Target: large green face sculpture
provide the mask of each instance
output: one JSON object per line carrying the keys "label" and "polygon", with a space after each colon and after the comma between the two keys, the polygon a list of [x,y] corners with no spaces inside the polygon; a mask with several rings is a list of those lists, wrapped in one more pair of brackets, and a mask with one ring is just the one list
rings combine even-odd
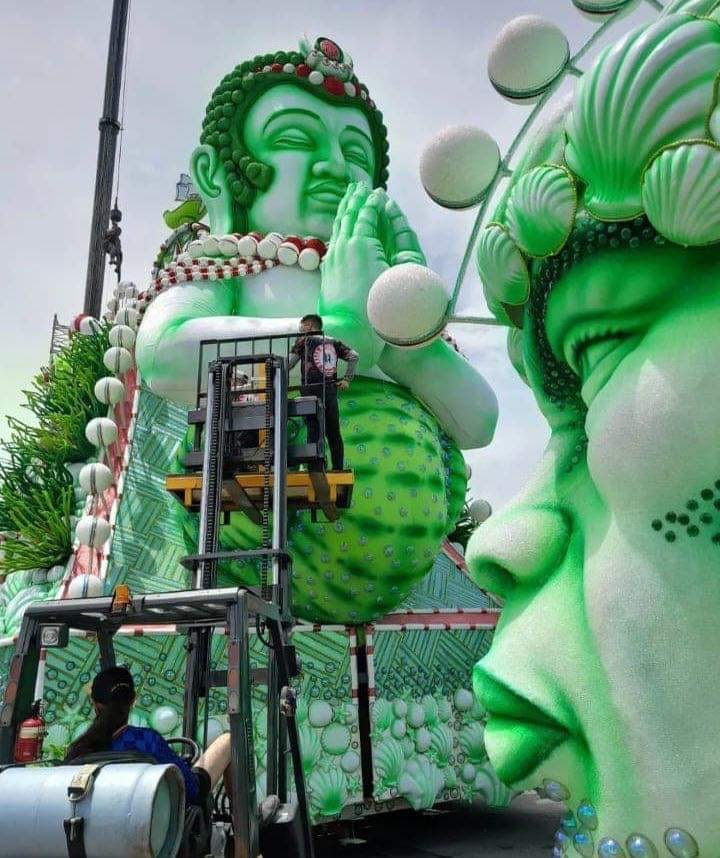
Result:
{"label": "large green face sculpture", "polygon": [[355,107],[333,106],[311,94],[290,85],[281,85],[268,90],[250,109],[244,123],[244,137],[249,151],[257,160],[271,167],[273,177],[270,187],[256,198],[249,211],[249,227],[262,233],[277,231],[284,234],[296,233],[329,239],[338,207],[347,190],[348,181],[372,183],[375,172],[375,149],[368,120],[361,110]]}
{"label": "large green face sculpture", "polygon": [[716,186],[720,177],[714,133],[714,79],[720,68],[720,25],[685,15],[669,15],[606,51],[582,80],[570,112],[549,127],[516,174],[512,188],[480,240],[478,261],[490,302],[503,317],[521,321],[524,328],[511,334],[514,355],[552,429],[551,439],[536,476],[517,499],[479,530],[467,553],[475,579],[506,599],[491,653],[476,667],[475,689],[491,714],[485,737],[490,757],[503,780],[566,802],[568,812],[554,848],[591,856],[720,855],[718,813],[720,758],[716,712],[720,703],[720,679],[711,664],[720,640],[720,455],[715,439],[720,411],[720,384],[715,357],[720,329],[720,260]]}
{"label": "large green face sculpture", "polygon": [[[367,621],[395,607],[431,566],[444,536],[452,530],[464,499],[467,473],[459,449],[481,446],[490,441],[497,414],[495,397],[480,374],[446,341],[430,336],[413,350],[388,344],[368,321],[368,296],[379,275],[408,262],[415,273],[426,271],[423,251],[403,212],[382,187],[387,179],[387,143],[380,113],[352,72],[352,63],[333,42],[322,39],[304,53],[267,55],[236,67],[217,88],[208,107],[200,143],[191,160],[192,176],[208,211],[211,232],[218,240],[251,231],[329,241],[320,269],[278,264],[253,276],[204,281],[201,274],[160,294],[148,307],[137,335],[136,358],[144,382],[159,394],[189,404],[194,402],[200,341],[295,332],[302,314],[320,312],[326,332],[353,347],[360,355],[359,376],[339,399],[347,462],[356,478],[352,507],[333,525],[292,518],[289,538],[294,560],[295,612],[312,621],[357,623]],[[220,536],[225,548],[253,548],[259,543],[260,529],[238,514]],[[403,319],[419,318],[422,330],[423,305],[412,280],[400,284],[403,308],[395,301],[393,315]],[[253,572],[235,568],[233,579],[253,579]]]}

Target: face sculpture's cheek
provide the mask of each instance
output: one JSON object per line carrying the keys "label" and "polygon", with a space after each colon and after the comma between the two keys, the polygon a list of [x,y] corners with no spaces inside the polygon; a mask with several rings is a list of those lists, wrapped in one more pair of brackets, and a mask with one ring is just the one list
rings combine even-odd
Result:
{"label": "face sculpture's cheek", "polygon": [[[714,809],[696,796],[713,791],[720,766],[720,737],[707,717],[720,706],[720,680],[708,664],[720,644],[720,447],[715,441],[720,418],[720,377],[714,357],[720,335],[720,272],[709,253],[666,247],[597,256],[575,266],[552,288],[545,324],[552,351],[575,369],[582,398],[579,409],[550,403],[537,360],[530,381],[554,431],[539,476],[515,503],[485,524],[471,544],[467,558],[479,581],[507,598],[494,646],[476,674],[478,690],[490,705],[487,744],[493,763],[525,785],[537,785],[545,778],[564,780],[575,808],[586,797],[597,807],[604,834],[629,834],[628,826],[641,829],[661,844],[664,830],[673,824],[699,833],[715,830]],[[500,680],[552,718],[558,731],[554,746],[550,734],[508,721],[490,676]],[[526,355],[536,349],[527,332]]]}
{"label": "face sculpture's cheek", "polygon": [[249,212],[250,228],[262,232],[276,231],[285,234],[312,235],[325,240],[329,239],[337,209],[349,182],[362,181],[372,184],[375,171],[375,153],[368,121],[361,110],[353,107],[335,106],[295,86],[283,85],[272,88],[257,100],[245,118],[243,136],[248,149],[256,159],[272,168],[273,179],[268,191],[259,192]]}

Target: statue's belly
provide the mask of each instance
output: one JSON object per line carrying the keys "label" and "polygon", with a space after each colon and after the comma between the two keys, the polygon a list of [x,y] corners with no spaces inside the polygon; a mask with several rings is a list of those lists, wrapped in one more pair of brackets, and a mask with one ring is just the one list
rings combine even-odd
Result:
{"label": "statue's belly", "polygon": [[[351,509],[344,511],[335,523],[327,523],[320,512],[317,523],[313,523],[307,510],[289,516],[289,546],[293,560],[294,614],[314,622],[359,623],[381,616],[399,604],[413,586],[430,569],[442,541],[454,521],[449,523],[446,460],[440,429],[431,414],[404,388],[378,380],[358,378],[340,399],[341,422],[346,454],[346,466],[355,472],[355,485]],[[230,524],[221,529],[221,542],[224,549],[256,547],[261,531],[241,514],[233,514]],[[257,582],[257,568],[235,564],[227,573],[234,581]],[[453,482],[464,494],[464,474],[459,481],[457,473]],[[454,471],[463,466],[459,453],[453,460]]]}

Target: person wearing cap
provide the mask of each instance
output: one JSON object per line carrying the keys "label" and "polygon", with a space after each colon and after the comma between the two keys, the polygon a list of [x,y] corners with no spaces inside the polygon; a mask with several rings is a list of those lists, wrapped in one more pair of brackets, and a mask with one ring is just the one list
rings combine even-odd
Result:
{"label": "person wearing cap", "polygon": [[[316,314],[309,314],[302,317],[299,327],[300,335],[292,347],[289,362],[289,370],[301,361],[301,394],[315,396],[323,402],[325,413],[325,433],[330,449],[333,471],[342,471],[344,467],[344,448],[340,426],[337,390],[347,390],[359,359],[358,353],[340,341],[324,334],[322,318]],[[320,436],[318,416],[313,415],[307,418],[308,443],[317,443]],[[338,359],[345,360],[347,367],[344,377],[338,380],[337,368]]]}

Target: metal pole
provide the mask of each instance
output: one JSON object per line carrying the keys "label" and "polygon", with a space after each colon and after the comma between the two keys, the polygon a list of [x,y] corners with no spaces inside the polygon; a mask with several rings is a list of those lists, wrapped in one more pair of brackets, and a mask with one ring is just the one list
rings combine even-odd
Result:
{"label": "metal pole", "polygon": [[84,313],[99,318],[101,311],[105,263],[105,252],[102,239],[108,225],[111,202],[117,137],[120,127],[118,115],[129,4],[130,0],[114,0],[110,32],[103,111],[99,124],[99,142],[94,200],[90,239],[84,303]]}

